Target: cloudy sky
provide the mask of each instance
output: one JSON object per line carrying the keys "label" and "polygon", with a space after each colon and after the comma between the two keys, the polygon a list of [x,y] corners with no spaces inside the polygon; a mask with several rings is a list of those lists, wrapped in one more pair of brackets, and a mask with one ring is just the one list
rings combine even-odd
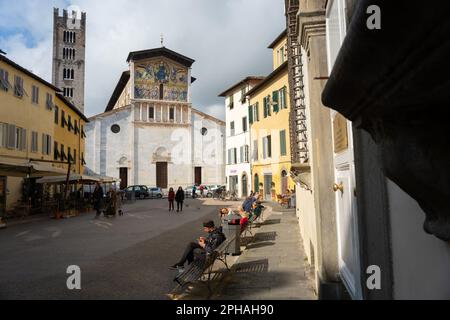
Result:
{"label": "cloudy sky", "polygon": [[0,49],[7,52],[8,57],[51,82],[52,39],[53,7],[65,8],[75,4],[87,13],[86,93],[86,114],[90,116],[100,113],[104,110],[122,71],[127,69],[126,59],[129,52],[139,50],[160,47],[160,35],[164,34],[164,46],[196,60],[193,66],[193,76],[198,79],[193,86],[193,103],[196,108],[223,119],[224,115],[224,104],[222,98],[216,97],[219,93],[248,75],[267,75],[272,69],[271,51],[266,47],[285,29],[284,0],[79,0],[75,1],[57,0],[0,0]]}

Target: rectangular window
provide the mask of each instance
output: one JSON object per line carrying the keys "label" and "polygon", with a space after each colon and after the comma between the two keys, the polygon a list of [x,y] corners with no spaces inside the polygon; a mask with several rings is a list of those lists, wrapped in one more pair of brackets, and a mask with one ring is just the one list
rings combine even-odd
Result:
{"label": "rectangular window", "polygon": [[237,164],[238,163],[237,160],[237,148],[234,148],[233,151],[233,164]]}
{"label": "rectangular window", "polygon": [[169,118],[170,120],[174,120],[175,116],[175,112],[174,108],[170,108],[169,114]]}
{"label": "rectangular window", "polygon": [[53,102],[53,98],[52,94],[48,93],[46,95],[46,106],[47,110],[53,110],[54,105]]}
{"label": "rectangular window", "polygon": [[80,130],[79,131],[78,121],[76,120],[74,120],[74,134],[77,135],[79,134]]}
{"label": "rectangular window", "polygon": [[278,113],[279,111],[279,91],[274,91],[272,95],[273,109],[274,113]]}
{"label": "rectangular window", "polygon": [[14,87],[14,95],[19,98],[22,98],[24,94],[23,84],[23,80],[21,77],[17,76],[15,76]]}
{"label": "rectangular window", "polygon": [[271,158],[272,156],[272,143],[271,136],[269,136],[267,137],[268,153],[268,157]]}
{"label": "rectangular window", "polygon": [[264,118],[266,118],[270,116],[271,116],[270,103],[270,96],[268,96],[263,99],[264,111]]}
{"label": "rectangular window", "polygon": [[54,145],[54,159],[55,161],[59,160],[60,156],[59,150],[58,148],[58,144],[55,140]]}
{"label": "rectangular window", "polygon": [[246,99],[247,87],[243,87],[241,90],[241,103],[245,103]]}
{"label": "rectangular window", "polygon": [[0,89],[4,91],[8,91],[8,89],[11,89],[11,86],[9,82],[9,75],[7,71],[2,69],[0,69]]}
{"label": "rectangular window", "polygon": [[39,104],[39,89],[38,87],[33,85],[32,88],[32,103],[37,104]]}
{"label": "rectangular window", "polygon": [[7,144],[7,124],[3,123],[0,123],[0,148],[5,148]]}
{"label": "rectangular window", "polygon": [[267,159],[267,139],[265,136],[262,140],[263,144],[263,159]]}
{"label": "rectangular window", "polygon": [[229,97],[229,103],[228,108],[231,110],[235,109],[234,108],[234,97],[233,95]]}
{"label": "rectangular window", "polygon": [[245,163],[249,163],[249,162],[250,158],[249,160],[250,147],[247,145],[245,145],[244,148],[244,161]]}
{"label": "rectangular window", "polygon": [[31,146],[31,152],[36,153],[38,152],[38,133],[33,131],[32,133]]}
{"label": "rectangular window", "polygon": [[68,115],[68,122],[67,120],[68,124],[68,130],[70,133],[73,128],[72,120],[70,115]]}
{"label": "rectangular window", "polygon": [[69,147],[66,149],[68,150],[67,154],[68,158],[68,161],[71,163],[73,163],[73,158],[71,152],[71,148]]}
{"label": "rectangular window", "polygon": [[258,122],[260,121],[259,112],[259,103],[258,101],[255,105],[254,116],[254,122]]}
{"label": "rectangular window", "polygon": [[263,157],[264,159],[271,158],[272,156],[272,147],[271,136],[266,136],[268,137],[263,138]]}
{"label": "rectangular window", "polygon": [[245,117],[242,119],[242,123],[243,131],[244,133],[248,131],[247,117]]}
{"label": "rectangular window", "polygon": [[25,151],[27,146],[27,138],[26,134],[27,130],[19,127],[15,127],[14,125],[15,129],[15,136],[14,141],[15,139],[15,145],[14,147],[16,150]]}
{"label": "rectangular window", "polygon": [[59,123],[59,107],[57,106],[55,106],[54,115],[54,122],[57,126]]}
{"label": "rectangular window", "polygon": [[154,107],[149,107],[149,119],[154,120],[155,118],[155,111]]}
{"label": "rectangular window", "polygon": [[235,135],[235,123],[234,121],[230,123],[230,135],[233,136]]}
{"label": "rectangular window", "polygon": [[254,106],[252,105],[250,106],[249,107],[249,122],[250,126],[252,125],[254,121],[253,120]]}
{"label": "rectangular window", "polygon": [[43,134],[42,135],[42,154],[46,155],[50,155],[51,153],[51,144],[52,140],[50,136],[51,135]]}
{"label": "rectangular window", "polygon": [[7,124],[7,142],[6,147],[9,149],[15,149],[16,147],[16,127],[15,125]]}
{"label": "rectangular window", "polygon": [[287,89],[288,88],[284,87],[280,90],[279,89],[280,101],[280,106],[281,110],[286,109],[287,109],[287,102],[286,97]]}
{"label": "rectangular window", "polygon": [[281,156],[286,156],[287,154],[286,134],[286,130],[282,130],[280,133],[280,150]]}
{"label": "rectangular window", "polygon": [[65,161],[68,160],[68,159],[65,153],[65,148],[63,144],[61,144],[61,148],[60,155],[61,161]]}
{"label": "rectangular window", "polygon": [[258,148],[258,140],[254,140],[253,145],[253,159],[254,161],[258,161],[259,156],[258,151],[259,151]]}
{"label": "rectangular window", "polygon": [[65,111],[63,110],[61,110],[61,127],[64,128],[65,128],[66,122],[65,115]]}
{"label": "rectangular window", "polygon": [[240,163],[244,163],[244,148],[242,145],[240,148]]}

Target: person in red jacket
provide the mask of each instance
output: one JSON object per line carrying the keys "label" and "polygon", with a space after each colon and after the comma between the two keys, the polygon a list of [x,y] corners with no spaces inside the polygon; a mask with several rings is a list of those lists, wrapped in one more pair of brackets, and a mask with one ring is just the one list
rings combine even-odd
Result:
{"label": "person in red jacket", "polygon": [[172,211],[174,211],[174,205],[175,197],[175,193],[173,188],[170,188],[168,196],[169,206],[169,212]]}

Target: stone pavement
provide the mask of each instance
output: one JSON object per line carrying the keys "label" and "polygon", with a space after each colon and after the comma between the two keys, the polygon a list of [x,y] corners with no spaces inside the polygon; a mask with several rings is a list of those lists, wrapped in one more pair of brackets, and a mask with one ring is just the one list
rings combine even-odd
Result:
{"label": "stone pavement", "polygon": [[[297,217],[294,210],[273,211],[269,204],[265,204],[267,208],[263,215],[265,221],[252,230],[254,236],[244,238],[243,254],[239,257],[229,257],[233,265],[230,272],[224,270],[223,266],[217,265],[218,270],[212,283],[213,295],[209,297],[204,285],[198,284],[190,287],[186,295],[177,297],[177,299],[195,300],[207,299],[220,300],[313,300],[317,299],[314,289],[313,277],[307,264],[299,229]],[[274,205],[274,209],[278,210],[278,206]]]}

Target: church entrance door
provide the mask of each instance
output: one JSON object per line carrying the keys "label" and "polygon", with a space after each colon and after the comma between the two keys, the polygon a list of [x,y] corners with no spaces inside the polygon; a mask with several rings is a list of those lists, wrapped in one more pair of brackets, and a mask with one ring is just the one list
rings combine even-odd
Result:
{"label": "church entrance door", "polygon": [[202,168],[200,167],[196,167],[195,170],[195,184],[197,185],[201,185],[202,183]]}
{"label": "church entrance door", "polygon": [[120,189],[123,190],[127,188],[128,186],[128,168],[120,168],[120,181],[121,179],[120,185]]}
{"label": "church entrance door", "polygon": [[156,179],[157,187],[161,188],[162,189],[167,189],[168,187],[168,163],[166,162],[157,162],[156,167]]}

